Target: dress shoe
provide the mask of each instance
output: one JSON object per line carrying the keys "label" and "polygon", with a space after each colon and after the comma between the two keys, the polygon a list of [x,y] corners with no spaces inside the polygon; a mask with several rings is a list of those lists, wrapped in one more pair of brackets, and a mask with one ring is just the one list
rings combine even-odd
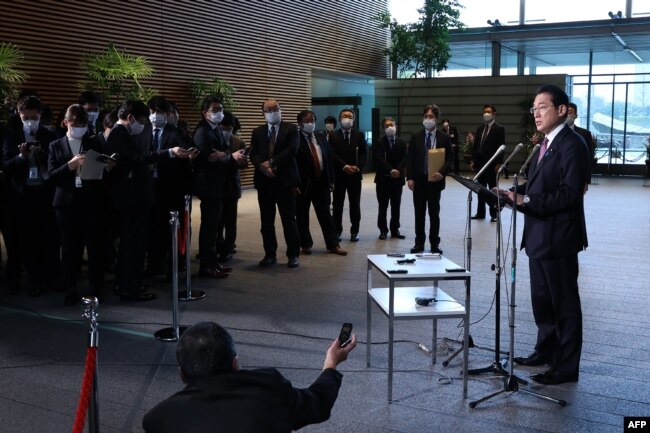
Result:
{"label": "dress shoe", "polygon": [[380,232],[380,234],[378,238],[378,239],[382,240],[386,240],[387,238],[387,232]]}
{"label": "dress shoe", "polygon": [[261,267],[266,267],[274,265],[277,263],[276,257],[272,256],[266,256],[257,264]]}
{"label": "dress shoe", "polygon": [[391,238],[401,239],[405,239],[405,236],[403,235],[398,231],[391,233]]}
{"label": "dress shoe", "polygon": [[40,284],[33,284],[28,290],[28,295],[34,297],[36,297],[41,295],[46,292],[45,291],[44,287]]}
{"label": "dress shoe", "polygon": [[301,249],[301,253],[307,255],[311,255],[312,251],[311,247],[304,247],[302,248]]}
{"label": "dress shoe", "polygon": [[498,221],[497,217],[491,217],[490,222],[496,222]]}
{"label": "dress shoe", "polygon": [[424,246],[422,245],[416,244],[411,248],[410,253],[414,254],[415,253],[422,253],[424,250]]}
{"label": "dress shoe", "polygon": [[485,219],[485,215],[482,215],[476,214],[470,218],[473,220]]}
{"label": "dress shoe", "polygon": [[218,262],[220,263],[224,263],[230,261],[233,257],[233,255],[229,253],[227,254],[221,254],[218,258]]}
{"label": "dress shoe", "polygon": [[328,250],[329,253],[343,256],[347,255],[347,251],[340,248],[340,246],[337,246]]}
{"label": "dress shoe", "polygon": [[513,357],[514,362],[520,365],[527,366],[539,366],[549,364],[552,360],[550,356],[544,355],[538,352],[534,352],[527,357]]}
{"label": "dress shoe", "polygon": [[224,266],[220,264],[215,264],[214,269],[215,269],[222,273],[227,273],[232,272],[233,268],[228,266]]}
{"label": "dress shoe", "polygon": [[137,293],[128,293],[120,295],[120,300],[124,302],[140,302],[152,300],[156,299],[156,294],[147,292],[141,291]]}
{"label": "dress shoe", "polygon": [[573,382],[577,382],[579,375],[577,372],[569,373],[565,373],[559,372],[551,369],[543,373],[535,374],[530,376],[532,380],[538,383],[545,385],[555,385],[565,383]]}
{"label": "dress shoe", "polygon": [[288,261],[287,266],[290,268],[297,268],[299,265],[298,257],[290,257]]}
{"label": "dress shoe", "polygon": [[199,271],[199,277],[204,278],[213,278],[217,279],[222,278],[226,278],[230,275],[228,273],[219,271],[215,268],[204,268]]}
{"label": "dress shoe", "polygon": [[434,254],[438,254],[442,255],[443,253],[443,251],[438,247],[432,247],[431,249],[431,253]]}
{"label": "dress shoe", "polygon": [[352,233],[350,239],[351,242],[358,242],[360,239],[357,233]]}

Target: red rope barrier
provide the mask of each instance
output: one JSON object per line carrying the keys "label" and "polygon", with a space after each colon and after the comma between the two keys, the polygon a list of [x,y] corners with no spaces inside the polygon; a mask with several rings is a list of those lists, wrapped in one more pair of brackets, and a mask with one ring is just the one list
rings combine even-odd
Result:
{"label": "red rope barrier", "polygon": [[178,248],[181,255],[184,255],[186,250],[186,244],[187,238],[189,231],[189,212],[185,210],[184,214],[183,227],[182,231],[180,226],[178,229],[178,236],[179,240],[178,244]]}
{"label": "red rope barrier", "polygon": [[96,355],[97,347],[88,347],[85,367],[79,402],[78,404],[75,421],[72,433],[83,433],[85,422],[85,420],[91,396],[93,392],[93,383],[95,374],[96,362]]}

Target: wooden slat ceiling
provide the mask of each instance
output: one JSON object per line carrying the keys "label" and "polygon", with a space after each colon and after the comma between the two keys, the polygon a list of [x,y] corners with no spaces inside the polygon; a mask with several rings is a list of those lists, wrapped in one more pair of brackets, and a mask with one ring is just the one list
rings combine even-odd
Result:
{"label": "wooden slat ceiling", "polygon": [[200,114],[194,111],[187,95],[187,81],[194,79],[209,80],[215,75],[230,82],[236,90],[237,114],[243,124],[242,139],[249,141],[251,129],[263,122],[261,103],[265,98],[274,97],[281,101],[284,119],[293,121],[297,112],[311,105],[311,69],[316,68],[386,78],[388,71],[387,62],[382,52],[387,42],[387,33],[377,27],[372,17],[386,9],[386,0],[368,1],[309,0],[203,1],[156,1],[126,2],[89,0],[81,2],[39,1],[18,0],[0,3],[0,40],[17,44],[26,53],[22,68],[30,77],[25,87],[36,89],[55,114],[63,107],[75,102],[79,93],[78,83],[84,78],[80,64],[83,55],[92,51],[103,51],[110,41],[130,54],[146,56],[155,71],[154,77],[142,83],[178,103],[183,118],[193,124]]}

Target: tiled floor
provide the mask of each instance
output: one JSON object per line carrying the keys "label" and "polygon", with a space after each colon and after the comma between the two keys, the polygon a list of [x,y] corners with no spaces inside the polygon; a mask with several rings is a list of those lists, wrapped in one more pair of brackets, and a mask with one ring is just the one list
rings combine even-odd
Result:
{"label": "tiled floor", "polygon": [[[394,403],[386,402],[387,321],[374,310],[372,367],[366,368],[365,345],[361,343],[341,369],[346,376],[330,421],[303,429],[307,432],[622,432],[624,416],[650,416],[650,188],[642,187],[643,179],[599,178],[599,185],[592,185],[585,199],[590,248],[580,255],[580,286],[584,318],[584,342],[579,383],[556,386],[530,385],[526,388],[569,401],[565,408],[523,393],[503,394],[470,410],[468,402],[503,388],[500,379],[483,376],[470,378],[468,400],[461,399],[460,356],[445,369],[440,361],[454,344],[442,339],[437,344],[439,362],[431,367],[429,356],[417,348],[417,342],[430,346],[431,324],[424,321],[405,321],[396,323]],[[193,279],[194,288],[207,291],[205,300],[180,304],[180,324],[187,325],[211,319],[231,329],[244,367],[276,366],[298,386],[308,386],[318,373],[328,341],[336,337],[342,321],[353,322],[360,341],[366,341],[366,254],[409,250],[413,242],[412,194],[405,188],[402,209],[402,230],[407,240],[377,240],[375,187],[369,174],[364,181],[361,238],[359,243],[341,242],[350,253],[346,258],[327,254],[314,217],[314,254],[301,257],[301,266],[293,271],[284,266],[282,236],[278,253],[281,263],[269,270],[256,267],[262,254],[256,191],[246,190],[240,204],[239,234],[231,278],[214,281]],[[14,296],[0,295],[0,432],[64,432],[72,429],[82,376],[87,340],[87,324],[80,319],[80,307],[64,307],[59,293],[31,299],[24,292]],[[103,433],[140,432],[142,415],[157,402],[181,388],[174,360],[174,344],[158,342],[151,333],[172,323],[169,285],[159,280],[150,282],[160,296],[155,302],[124,305],[112,294],[99,306],[100,336],[98,380],[100,429]],[[495,334],[494,295],[497,280],[490,266],[496,261],[495,224],[485,220],[472,223],[472,272],[471,333],[478,348],[470,350],[470,369],[492,364]],[[450,180],[442,198],[441,248],[450,260],[463,264],[468,193],[462,186]],[[515,354],[530,353],[535,337],[528,287],[527,257],[519,252],[516,276]],[[504,240],[502,255],[500,349],[508,350],[508,315],[512,246]],[[456,340],[461,336],[458,319],[438,321],[438,336]],[[460,283],[447,283],[444,288],[453,296],[461,299],[464,289]],[[511,239],[509,210],[502,212],[504,238]],[[516,368],[515,373],[523,379],[542,368]],[[194,215],[195,240],[198,233],[198,215]],[[519,240],[524,219],[517,219]]]}

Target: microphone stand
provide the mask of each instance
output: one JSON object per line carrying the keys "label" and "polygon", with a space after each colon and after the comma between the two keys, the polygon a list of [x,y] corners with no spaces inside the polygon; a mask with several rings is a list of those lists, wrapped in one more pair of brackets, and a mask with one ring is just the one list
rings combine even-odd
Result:
{"label": "microphone stand", "polygon": [[[515,309],[516,273],[517,251],[516,237],[517,235],[516,225],[517,217],[517,198],[518,176],[522,174],[521,172],[514,176],[514,181],[513,186],[514,192],[512,208],[512,227],[513,237],[512,241],[511,274],[512,278],[511,283],[509,326],[510,333],[509,350],[509,370],[505,375],[503,388],[478,400],[470,402],[469,407],[474,408],[479,404],[505,392],[509,392],[513,393],[520,391],[558,404],[561,406],[566,406],[567,402],[561,399],[557,399],[535,392],[525,389],[519,388],[519,383],[528,384],[514,374],[514,340],[515,318]],[[497,231],[498,235],[497,254],[497,267],[499,262],[498,256],[500,247],[501,228],[500,211],[497,217],[499,218]],[[498,187],[498,175],[497,177],[497,189]],[[497,308],[497,317],[499,311]]]}

